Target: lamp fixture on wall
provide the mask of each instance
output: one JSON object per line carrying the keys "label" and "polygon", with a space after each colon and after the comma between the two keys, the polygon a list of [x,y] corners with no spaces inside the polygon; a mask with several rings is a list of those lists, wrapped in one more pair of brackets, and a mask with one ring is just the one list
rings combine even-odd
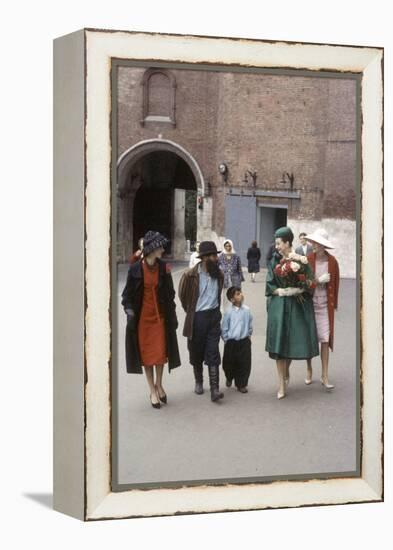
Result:
{"label": "lamp fixture on wall", "polygon": [[282,177],[280,181],[281,184],[285,184],[287,185],[289,184],[291,190],[293,190],[294,182],[294,175],[293,173],[289,174],[288,172],[283,172],[282,175]]}
{"label": "lamp fixture on wall", "polygon": [[255,170],[250,170],[248,169],[246,173],[251,177],[252,183],[254,187],[256,186],[257,176],[257,171]]}
{"label": "lamp fixture on wall", "polygon": [[228,180],[228,168],[226,164],[224,163],[220,163],[218,167],[219,172],[221,175],[224,182],[225,184]]}
{"label": "lamp fixture on wall", "polygon": [[248,185],[250,182],[249,183],[249,178],[251,178],[251,182],[253,186],[254,187],[256,187],[257,176],[257,172],[258,171],[254,170],[247,169],[244,173],[244,179],[241,181],[246,185]]}

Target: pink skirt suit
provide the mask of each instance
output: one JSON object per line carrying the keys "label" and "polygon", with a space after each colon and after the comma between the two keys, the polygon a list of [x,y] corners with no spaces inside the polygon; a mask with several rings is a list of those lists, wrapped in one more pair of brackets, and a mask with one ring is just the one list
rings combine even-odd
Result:
{"label": "pink skirt suit", "polygon": [[[328,343],[329,341],[330,331],[328,309],[328,298],[326,284],[317,284],[313,296],[313,302],[315,318],[317,330],[318,342],[323,343]],[[315,278],[317,278],[324,273],[328,272],[328,260],[324,261],[316,261],[315,268]]]}
{"label": "pink skirt suit", "polygon": [[329,343],[330,350],[333,350],[334,338],[334,315],[338,305],[339,280],[340,276],[338,263],[335,257],[326,251],[326,261],[316,261],[316,254],[313,253],[308,256],[309,263],[317,278],[327,271],[330,275],[330,279],[329,283],[322,285],[318,285],[314,293],[313,300],[315,317],[317,329],[318,341],[324,343]]}

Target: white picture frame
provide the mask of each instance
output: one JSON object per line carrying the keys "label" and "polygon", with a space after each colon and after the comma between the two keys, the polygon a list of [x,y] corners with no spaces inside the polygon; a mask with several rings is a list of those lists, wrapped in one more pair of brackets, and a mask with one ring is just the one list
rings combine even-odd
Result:
{"label": "white picture frame", "polygon": [[[54,411],[54,508],[83,520],[90,520],[194,513],[381,501],[383,497],[383,270],[383,262],[383,48],[277,42],[255,40],[85,29],[55,40],[54,92],[55,134],[54,206],[55,220],[54,250],[55,254]],[[111,334],[110,311],[111,281],[111,59],[123,59],[194,63],[212,63],[218,65],[361,73],[362,77],[361,90],[361,256],[360,260],[361,334],[360,374],[361,380],[361,473],[359,477],[303,481],[280,481],[219,486],[202,485],[178,488],[135,489],[118,492],[111,491]]]}

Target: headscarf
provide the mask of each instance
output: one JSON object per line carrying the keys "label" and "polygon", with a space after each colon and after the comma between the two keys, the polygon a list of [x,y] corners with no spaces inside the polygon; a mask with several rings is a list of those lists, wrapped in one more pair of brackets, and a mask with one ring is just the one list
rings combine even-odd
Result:
{"label": "headscarf", "polygon": [[[227,255],[231,255],[236,253],[235,249],[234,248],[232,240],[228,239],[225,239],[223,243],[223,254]],[[230,253],[228,253],[225,249],[225,244],[228,243],[231,245],[232,249]]]}

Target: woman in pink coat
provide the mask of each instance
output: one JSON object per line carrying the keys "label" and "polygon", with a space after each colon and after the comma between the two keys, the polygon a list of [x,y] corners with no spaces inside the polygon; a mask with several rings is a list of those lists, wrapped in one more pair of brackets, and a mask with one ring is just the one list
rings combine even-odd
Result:
{"label": "woman in pink coat", "polygon": [[[334,248],[328,239],[328,234],[324,229],[319,229],[305,237],[311,243],[314,251],[308,256],[309,264],[315,275],[317,285],[313,295],[313,301],[318,339],[321,345],[321,350],[322,374],[321,381],[325,388],[329,390],[333,389],[334,385],[329,383],[328,375],[329,355],[329,347],[333,352],[334,336],[334,323],[335,311],[338,305],[339,279],[340,279],[339,266],[336,258],[326,250]],[[312,371],[311,358],[307,362],[307,375],[305,382],[308,386],[312,381]]]}

